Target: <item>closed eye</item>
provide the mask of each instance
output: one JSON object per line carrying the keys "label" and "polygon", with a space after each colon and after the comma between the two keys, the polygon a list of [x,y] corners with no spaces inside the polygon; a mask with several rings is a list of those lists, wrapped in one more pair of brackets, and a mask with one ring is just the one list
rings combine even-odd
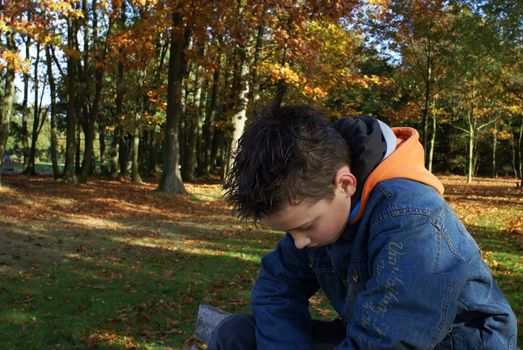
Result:
{"label": "closed eye", "polygon": [[311,230],[313,227],[314,226],[313,223],[307,223],[303,225],[304,226],[294,228],[286,231],[290,233],[293,232],[305,232]]}
{"label": "closed eye", "polygon": [[303,231],[301,232],[306,231],[310,231],[308,230],[312,229],[313,225],[309,225],[305,227],[303,227],[298,229],[298,231]]}

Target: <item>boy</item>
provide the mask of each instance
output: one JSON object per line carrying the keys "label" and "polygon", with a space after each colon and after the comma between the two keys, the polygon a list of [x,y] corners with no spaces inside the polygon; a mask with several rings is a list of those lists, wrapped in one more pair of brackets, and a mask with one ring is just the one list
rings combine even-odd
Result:
{"label": "boy", "polygon": [[[516,349],[516,317],[494,281],[474,240],[442,197],[443,187],[439,180],[424,168],[423,151],[416,130],[409,128],[390,128],[373,117],[344,118],[330,125],[320,112],[304,105],[264,109],[243,132],[226,185],[228,199],[241,218],[250,218],[287,233],[275,249],[263,258],[259,274],[252,291],[252,308],[254,316],[234,315],[224,320],[216,329],[210,342],[210,349],[310,349],[314,347],[345,349]],[[332,322],[312,321],[308,311],[308,300],[321,287],[340,318]]]}

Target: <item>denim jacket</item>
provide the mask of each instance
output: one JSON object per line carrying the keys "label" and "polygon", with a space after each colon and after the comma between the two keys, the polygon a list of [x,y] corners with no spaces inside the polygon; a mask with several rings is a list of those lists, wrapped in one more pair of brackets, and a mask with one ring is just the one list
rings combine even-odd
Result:
{"label": "denim jacket", "polygon": [[260,272],[252,291],[252,309],[255,314],[257,325],[256,333],[258,349],[312,349],[311,320],[308,310],[308,299],[321,287],[333,307],[347,323],[346,338],[334,349],[516,349],[516,318],[510,306],[493,279],[491,272],[482,259],[477,245],[450,207],[434,189],[418,182],[404,179],[392,179],[378,183],[371,192],[361,219],[357,223],[349,225],[336,243],[318,248],[296,249],[292,238],[287,234],[275,249],[263,258]]}

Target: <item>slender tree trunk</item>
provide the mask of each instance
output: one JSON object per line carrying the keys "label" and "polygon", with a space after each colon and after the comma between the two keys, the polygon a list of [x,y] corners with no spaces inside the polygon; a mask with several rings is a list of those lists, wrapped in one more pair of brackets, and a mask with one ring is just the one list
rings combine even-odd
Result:
{"label": "slender tree trunk", "polygon": [[182,105],[181,116],[178,129],[179,154],[181,175],[182,179],[186,180],[185,175],[186,160],[186,156],[188,145],[188,137],[187,132],[190,128],[192,120],[190,118],[192,111],[186,109],[188,99],[189,91],[189,79],[191,71],[192,66],[188,64],[185,75],[187,78],[183,80],[182,97]]}
{"label": "slender tree trunk", "polygon": [[[108,170],[106,162],[105,153],[105,128],[103,122],[98,114],[98,107],[97,108],[97,112],[95,115],[93,112],[94,121],[98,126],[99,143],[100,157],[99,155],[100,163],[100,171],[103,176],[108,175]],[[92,33],[93,47],[95,51],[98,44],[98,16],[96,11],[97,10],[93,10],[92,21]],[[96,67],[95,72],[96,87],[100,89],[99,91],[101,95],[103,76],[103,71]],[[107,39],[111,31],[112,27],[110,25],[106,35],[105,46],[103,52],[102,58],[104,58],[106,53],[107,45]],[[96,9],[97,5],[97,0],[92,0],[92,8]],[[99,104],[100,96],[97,96],[98,102],[96,103],[97,107]],[[100,74],[100,80],[98,75],[98,74]],[[96,92],[95,94],[95,100],[96,98]]]}
{"label": "slender tree trunk", "polygon": [[519,128],[518,147],[518,157],[519,163],[518,167],[519,171],[519,176],[521,181],[520,183],[520,187],[523,187],[523,149],[522,151],[523,143],[523,116],[520,117],[521,123]]}
{"label": "slender tree trunk", "polygon": [[[217,106],[217,112],[215,120],[217,125],[218,124],[224,125],[223,120],[228,113],[229,106],[233,103],[230,102],[231,96],[226,92],[233,90],[230,86],[235,86],[234,81],[230,84],[230,73],[236,65],[233,61],[235,61],[233,57],[225,56],[224,65],[224,72],[223,83],[221,91],[222,91],[219,106]],[[211,169],[214,174],[220,173],[218,174],[223,177],[224,169],[224,154],[223,150],[227,148],[225,129],[221,126],[213,129],[213,134],[211,151],[210,156]]]}
{"label": "slender tree trunk", "polygon": [[434,112],[434,104],[435,102],[433,100],[433,106],[431,114],[432,124],[432,132],[429,146],[428,161],[428,169],[431,173],[432,172],[433,166],[433,161],[435,145],[436,140],[437,122],[436,116]]}
{"label": "slender tree trunk", "polygon": [[[2,185],[2,180],[1,176],[3,167],[5,148],[7,140],[9,136],[10,123],[13,112],[13,107],[15,91],[15,86],[14,82],[15,78],[15,72],[11,67],[7,67],[5,75],[5,84],[2,99],[2,103],[0,107],[0,179],[0,188]],[[11,50],[15,50],[15,44],[14,33],[7,33],[7,49]]]}
{"label": "slender tree trunk", "polygon": [[[23,168],[25,169],[28,163],[30,150],[29,145],[28,134],[29,136],[28,127],[28,123],[30,111],[28,106],[29,90],[29,81],[30,77],[28,72],[24,72],[23,74],[24,90],[22,106],[22,124],[21,137],[23,152]],[[25,58],[28,62],[30,59],[30,44],[31,40],[29,36],[27,36],[25,46]]]}
{"label": "slender tree trunk", "polygon": [[200,117],[198,119],[198,130],[196,144],[197,159],[196,160],[196,173],[197,175],[201,174],[201,169],[203,165],[204,151],[202,148],[203,142],[202,144],[203,132],[202,134],[204,120],[208,119],[206,115],[207,112],[206,103],[209,80],[206,78],[204,78],[200,92],[199,96],[198,108]]}
{"label": "slender tree trunk", "polygon": [[78,179],[77,175],[80,174],[81,168],[81,141],[81,133],[82,133],[80,124],[77,124],[76,135],[76,142],[75,163],[75,175],[77,179],[78,181]]}
{"label": "slender tree trunk", "polygon": [[99,155],[101,171],[102,176],[107,176],[109,173],[109,169],[107,165],[106,152],[105,128],[105,127],[100,119],[99,121],[98,119],[98,129],[99,141],[99,145],[100,157]]}
{"label": "slender tree trunk", "polygon": [[231,155],[236,151],[238,141],[242,134],[247,120],[247,112],[249,88],[249,68],[246,56],[246,50],[244,47],[240,53],[240,65],[239,88],[236,106],[236,112],[233,116],[233,122],[234,130],[231,139],[231,143],[229,147],[229,152],[225,163],[227,167],[224,167],[224,178],[227,173],[231,165],[232,159]]}
{"label": "slender tree trunk", "polygon": [[[281,106],[282,103],[287,91],[288,87],[284,79],[279,79],[277,84],[277,88],[276,93],[273,99],[273,105],[277,107]],[[285,46],[283,49],[282,58],[280,64],[283,68],[285,66],[287,59],[287,52],[288,48]]]}
{"label": "slender tree trunk", "polygon": [[203,158],[200,176],[208,177],[210,173],[211,163],[211,157],[214,134],[214,128],[213,124],[216,117],[217,109],[217,98],[220,74],[221,60],[221,53],[218,57],[218,63],[214,71],[213,76],[209,105],[206,112],[206,117],[202,129],[202,138]]}
{"label": "slender tree trunk", "polygon": [[114,178],[118,176],[119,169],[118,156],[118,150],[120,135],[120,126],[119,128],[118,124],[113,133],[112,142],[111,140],[110,159],[110,176]]}
{"label": "slender tree trunk", "polygon": [[448,153],[447,151],[448,156],[446,159],[446,173],[449,174],[452,172],[452,162],[451,162],[455,155],[455,151],[456,137],[455,133],[451,128],[448,144]]}
{"label": "slender tree trunk", "polygon": [[[117,123],[119,124],[117,140],[118,142],[118,161],[120,176],[126,177],[128,174],[127,162],[128,164],[128,145],[126,135],[126,131],[124,131],[123,126],[120,121],[123,114],[124,88],[124,67],[122,63],[118,61],[116,84],[116,91],[115,106]],[[126,10],[126,1],[121,1],[121,11],[119,19],[119,29],[125,29],[127,17]]]}
{"label": "slender tree trunk", "polygon": [[157,172],[158,164],[157,160],[158,158],[158,149],[156,139],[156,134],[154,129],[148,130],[147,147],[147,168],[146,172],[148,176],[153,176],[160,172]]}
{"label": "slender tree trunk", "polygon": [[[258,67],[260,56],[263,46],[263,38],[265,31],[265,26],[263,20],[258,27],[256,37],[256,42],[254,50],[253,61],[251,71],[251,79],[249,93],[249,102],[255,109],[260,97],[260,83],[258,77]],[[265,13],[261,14],[264,18]],[[263,7],[263,0],[261,5]]]}
{"label": "slender tree trunk", "polygon": [[131,181],[134,183],[143,183],[139,173],[139,154],[140,134],[139,129],[137,126],[137,122],[135,119],[135,126],[132,138],[132,154],[131,177]]}
{"label": "slender tree trunk", "polygon": [[[187,123],[186,124],[185,133],[186,137],[184,162],[182,177],[184,181],[190,181],[194,179],[196,164],[196,151],[199,131],[201,130],[200,125],[200,120],[201,116],[200,111],[202,88],[201,68],[197,66],[194,73],[195,77],[194,85],[193,106],[190,113],[185,113]],[[203,55],[203,47],[200,51],[200,55]]]}
{"label": "slender tree trunk", "polygon": [[[181,107],[182,101],[182,87],[187,58],[184,52],[188,44],[190,33],[183,22],[182,16],[178,13],[173,13],[173,29],[171,33],[171,43],[168,70],[167,105],[167,110],[165,130],[164,161],[162,174],[159,185],[158,190],[163,192],[172,193],[185,193],[185,191],[178,166],[179,164],[179,152],[178,129],[182,111]],[[177,29],[181,33],[176,33]]]}
{"label": "slender tree trunk", "polygon": [[512,159],[512,165],[513,173],[516,180],[519,176],[518,172],[518,168],[519,170],[517,163],[518,154],[517,143],[516,138],[513,132],[511,134],[511,139]]}
{"label": "slender tree trunk", "polygon": [[127,168],[128,158],[128,146],[126,138],[126,133],[123,129],[123,126],[121,125],[120,118],[123,112],[123,64],[118,63],[118,67],[117,90],[115,102],[116,118],[119,125],[117,128],[118,133],[115,136],[117,144],[117,167],[112,167],[112,173],[115,169],[119,169],[120,176],[126,177],[128,174]]}
{"label": "slender tree trunk", "polygon": [[38,136],[38,129],[40,122],[39,118],[40,112],[38,100],[39,95],[39,81],[38,74],[40,58],[40,43],[37,42],[36,49],[36,57],[34,67],[34,96],[33,119],[33,124],[32,131],[31,144],[29,156],[27,165],[24,171],[25,174],[32,175],[36,175],[35,167],[36,147]]}
{"label": "slender tree trunk", "polygon": [[[85,142],[83,162],[80,177],[80,182],[86,182],[88,177],[93,171],[93,165],[95,165],[94,158],[95,123],[98,116],[103,80],[103,72],[100,68],[96,67],[94,69],[94,81],[95,89],[93,102],[87,113],[85,115],[87,119],[85,122],[84,135]],[[85,75],[87,75],[89,63],[89,51],[88,47],[89,43],[89,30],[88,21],[86,21],[84,34],[84,67]],[[93,11],[92,22],[92,46],[94,51],[98,44],[98,30],[97,26],[98,22],[98,17],[95,10]],[[87,1],[83,0],[84,19],[88,19],[89,15],[89,11]],[[93,9],[96,8],[97,1],[93,0],[92,5]],[[85,84],[88,84],[88,77],[84,76]],[[103,163],[103,158],[100,158],[100,162]],[[105,56],[105,48],[102,55]]]}
{"label": "slender tree trunk", "polygon": [[423,113],[423,134],[422,136],[424,149],[427,150],[428,138],[428,127],[430,115],[430,110],[431,88],[431,75],[430,58],[427,61],[427,72],[428,76],[426,77],[425,84],[424,108]]}
{"label": "slender tree trunk", "polygon": [[45,49],[47,68],[47,73],[49,81],[50,93],[50,108],[51,114],[50,118],[51,134],[51,157],[53,173],[54,179],[58,178],[59,174],[59,170],[57,152],[57,124],[56,117],[57,113],[56,102],[56,84],[52,68],[52,60],[49,45],[46,45]]}
{"label": "slender tree trunk", "polygon": [[[67,60],[67,91],[68,95],[67,116],[66,139],[66,155],[64,173],[63,175],[65,182],[72,183],[76,183],[77,179],[75,169],[76,133],[77,120],[76,91],[76,82],[77,78],[76,69],[77,69],[76,58],[70,56]],[[74,50],[77,32],[75,20],[74,21],[70,16],[67,21],[68,25],[68,47]]]}
{"label": "slender tree trunk", "polygon": [[118,151],[118,162],[120,171],[119,175],[126,178],[129,174],[129,169],[128,169],[130,154],[131,153],[129,141],[129,136],[128,132],[123,130],[123,128],[120,128],[119,140]]}
{"label": "slender tree trunk", "polygon": [[467,182],[469,185],[472,181],[472,179],[474,172],[474,157],[475,125],[475,118],[473,114],[472,116],[473,111],[468,111],[468,120],[469,120],[468,124],[469,128],[468,136],[468,158],[467,156],[468,161]]}
{"label": "slender tree trunk", "polygon": [[496,121],[494,126],[493,133],[492,156],[492,176],[493,178],[497,178],[497,166],[496,162],[497,142],[497,121]]}

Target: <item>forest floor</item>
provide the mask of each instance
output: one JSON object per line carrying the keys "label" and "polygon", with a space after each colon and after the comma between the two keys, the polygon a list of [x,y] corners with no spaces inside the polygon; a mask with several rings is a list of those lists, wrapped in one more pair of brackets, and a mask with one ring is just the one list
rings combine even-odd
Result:
{"label": "forest floor", "polygon": [[[237,222],[222,199],[220,185],[203,183],[186,184],[187,196],[170,196],[155,192],[156,183],[133,184],[125,180],[95,179],[77,186],[63,184],[48,177],[28,177],[20,175],[4,175],[2,180],[4,187],[0,188],[0,335],[0,349],[76,349],[99,348],[142,349],[188,349],[195,340],[192,336],[198,304],[207,303],[234,312],[247,312],[251,285],[257,273],[260,257],[275,245],[282,234],[264,228]],[[521,345],[523,330],[523,190],[514,179],[476,178],[472,185],[466,185],[462,176],[441,177],[446,187],[446,197],[480,245],[483,256],[519,318],[518,328]],[[313,314],[318,317],[335,317],[321,294],[311,300]]]}

